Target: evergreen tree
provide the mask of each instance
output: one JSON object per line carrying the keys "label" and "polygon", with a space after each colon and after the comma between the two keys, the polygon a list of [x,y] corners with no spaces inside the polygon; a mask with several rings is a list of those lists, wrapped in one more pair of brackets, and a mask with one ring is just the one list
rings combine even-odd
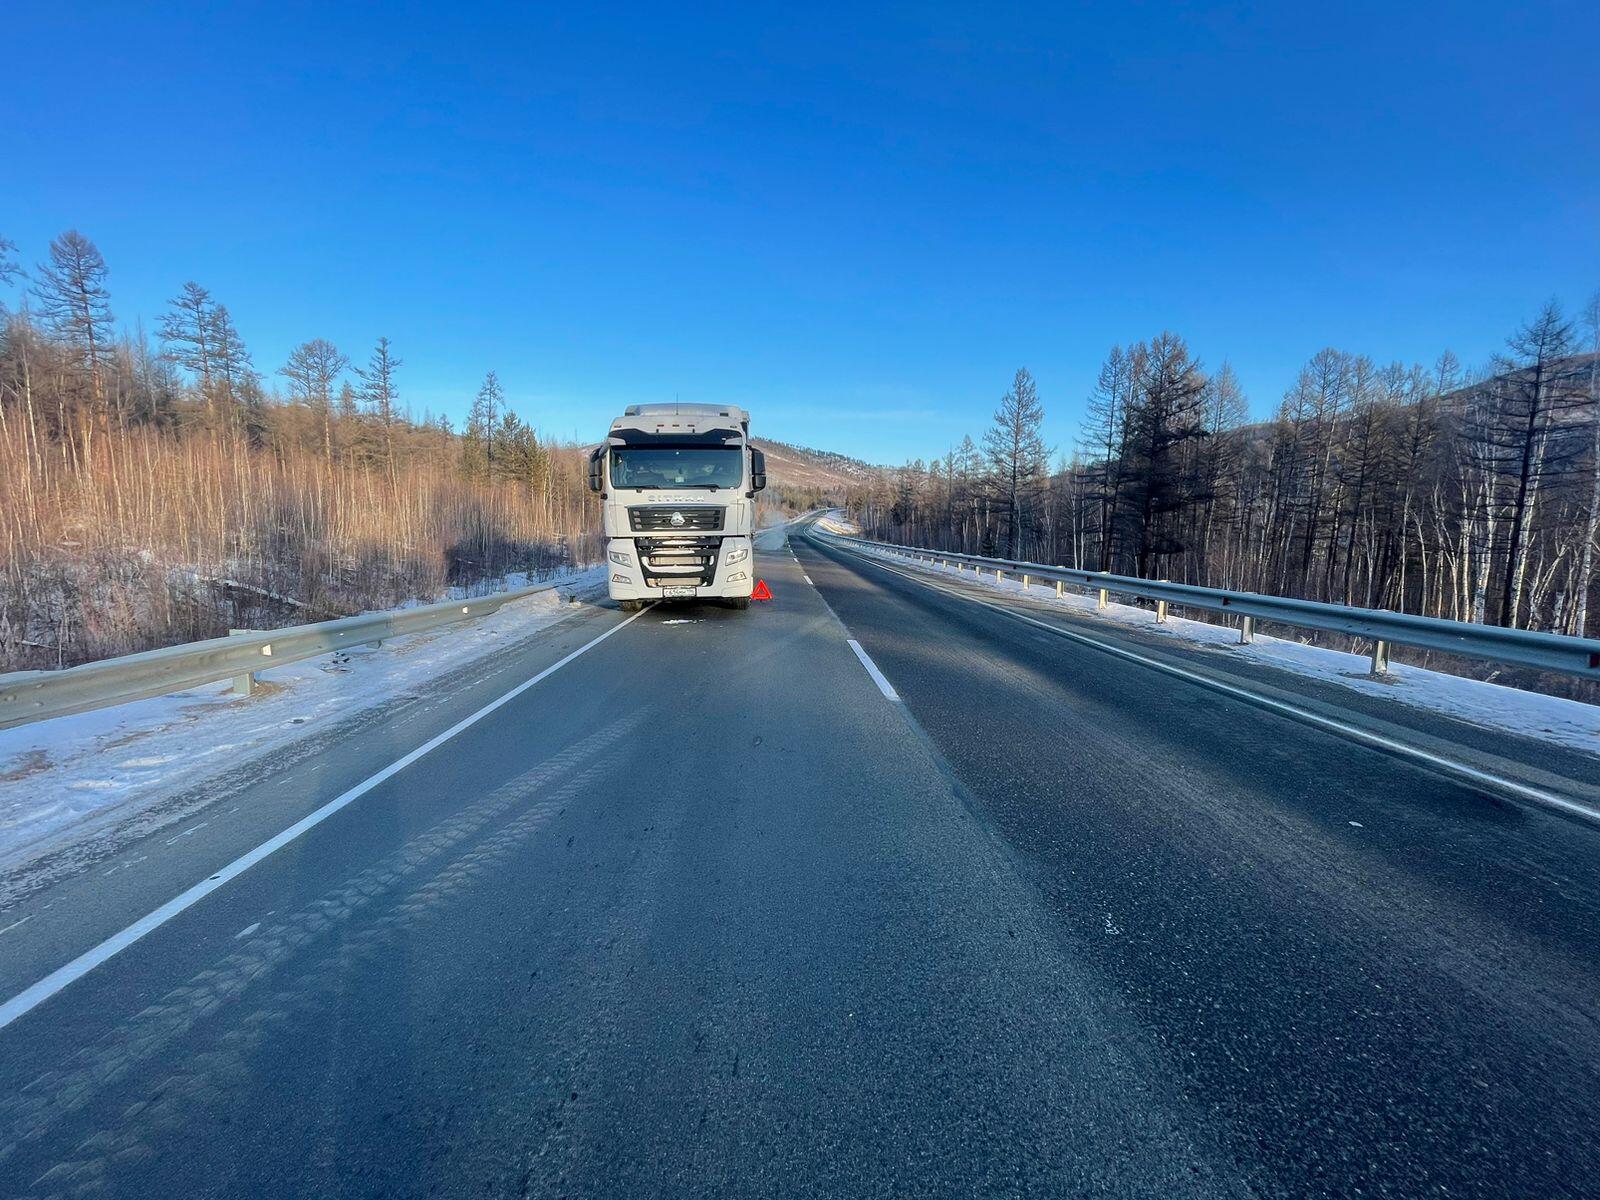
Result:
{"label": "evergreen tree", "polygon": [[1209,435],[1203,423],[1206,379],[1181,338],[1166,332],[1148,342],[1128,417],[1129,461],[1122,471],[1129,512],[1135,523],[1136,573],[1145,578],[1169,556],[1185,548],[1178,532],[1177,516],[1204,497],[1196,479],[1187,470],[1184,452],[1189,441]]}
{"label": "evergreen tree", "polygon": [[377,457],[393,489],[398,487],[395,436],[400,417],[398,391],[394,375],[403,362],[393,355],[389,339],[380,335],[366,368],[357,368],[356,373],[362,382],[361,397],[367,412],[376,424],[378,437]]}

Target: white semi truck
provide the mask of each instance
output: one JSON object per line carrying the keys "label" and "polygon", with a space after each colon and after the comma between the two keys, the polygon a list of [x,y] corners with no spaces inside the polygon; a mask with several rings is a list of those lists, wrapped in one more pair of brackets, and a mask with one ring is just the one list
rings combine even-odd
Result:
{"label": "white semi truck", "polygon": [[628,612],[650,601],[715,598],[734,608],[748,608],[754,584],[755,495],[766,486],[764,455],[749,444],[749,415],[740,408],[721,405],[651,404],[630,406],[612,425],[607,440],[589,455],[589,487],[601,496],[608,557],[609,593]]}

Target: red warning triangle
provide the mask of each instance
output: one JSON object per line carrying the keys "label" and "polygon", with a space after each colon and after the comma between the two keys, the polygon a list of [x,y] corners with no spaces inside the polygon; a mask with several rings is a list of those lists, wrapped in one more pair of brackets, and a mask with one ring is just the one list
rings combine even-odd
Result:
{"label": "red warning triangle", "polygon": [[758,579],[751,596],[752,600],[763,601],[771,601],[772,595],[764,580]]}

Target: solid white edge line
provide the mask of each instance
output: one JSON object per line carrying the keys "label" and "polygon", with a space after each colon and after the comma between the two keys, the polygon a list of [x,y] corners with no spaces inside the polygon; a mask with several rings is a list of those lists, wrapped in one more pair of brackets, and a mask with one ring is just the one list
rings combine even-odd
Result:
{"label": "solid white edge line", "polygon": [[625,627],[649,609],[644,609],[611,628],[361,782],[150,913],[59,968],[0,1005],[0,1030],[150,933],[433,750],[498,709]]}
{"label": "solid white edge line", "polygon": [[848,639],[848,644],[867,671],[885,697],[892,701],[899,702],[900,698],[895,690],[857,640]]}
{"label": "solid white edge line", "polygon": [[[1106,652],[1220,692],[1351,739],[1427,765],[1478,784],[1594,822],[1600,822],[1600,811],[1552,792],[1545,791],[1320,714],[1122,648],[982,599],[945,588],[935,589]],[[910,579],[916,576],[858,551],[847,551]],[[916,580],[932,587],[928,580]]]}

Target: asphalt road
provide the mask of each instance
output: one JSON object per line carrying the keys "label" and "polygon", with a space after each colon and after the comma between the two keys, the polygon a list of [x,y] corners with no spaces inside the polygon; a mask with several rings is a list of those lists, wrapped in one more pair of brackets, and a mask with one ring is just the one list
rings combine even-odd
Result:
{"label": "asphalt road", "polygon": [[[700,606],[652,610],[632,621],[594,607],[432,700],[225,791],[232,817],[163,850],[157,868],[108,877],[86,860],[65,863],[19,901],[35,922],[0,953],[2,1001],[524,680],[588,649],[0,1029],[0,1196],[1350,1195],[1582,1196],[1600,1175],[1591,1117],[1600,1096],[1600,829],[1484,793],[1287,718],[1126,662],[884,566],[796,538],[796,552],[760,557],[776,601],[741,613]],[[1585,763],[1478,740],[1463,751],[1579,776]],[[1414,736],[1473,743],[1476,735],[1433,722]],[[848,641],[855,638],[900,699],[883,692]],[[114,853],[137,859],[142,843],[130,830]]]}

